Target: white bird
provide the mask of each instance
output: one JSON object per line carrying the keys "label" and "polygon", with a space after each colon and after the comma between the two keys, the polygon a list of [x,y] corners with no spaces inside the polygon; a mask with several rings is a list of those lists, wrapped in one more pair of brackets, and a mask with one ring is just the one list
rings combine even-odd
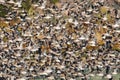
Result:
{"label": "white bird", "polygon": [[1,39],[2,38],[5,36],[3,32],[0,34]]}
{"label": "white bird", "polygon": [[16,38],[15,41],[20,41],[24,40],[20,37],[18,38]]}
{"label": "white bird", "polygon": [[32,48],[30,51],[34,52],[38,50],[38,48]]}
{"label": "white bird", "polygon": [[107,29],[107,26],[103,26],[103,28]]}
{"label": "white bird", "polygon": [[91,59],[95,59],[97,57],[90,57]]}
{"label": "white bird", "polygon": [[62,15],[58,15],[55,17],[59,18],[63,16]]}
{"label": "white bird", "polygon": [[54,76],[51,76],[47,78],[50,80],[55,80]]}
{"label": "white bird", "polygon": [[115,28],[119,27],[119,26],[117,23],[112,26]]}
{"label": "white bird", "polygon": [[11,42],[11,43],[15,41],[11,39],[7,42]]}
{"label": "white bird", "polygon": [[24,75],[28,73],[25,71],[21,71],[21,75],[22,74]]}
{"label": "white bird", "polygon": [[76,27],[78,25],[78,21],[76,19],[74,23],[75,25]]}
{"label": "white bird", "polygon": [[21,45],[18,44],[16,49],[22,50],[23,48],[23,43],[23,42],[19,44]]}
{"label": "white bird", "polygon": [[56,25],[58,26],[54,27],[56,30],[60,30],[61,29],[60,25]]}
{"label": "white bird", "polygon": [[68,18],[68,22],[73,23],[73,19],[71,17],[69,20]]}
{"label": "white bird", "polygon": [[108,19],[105,15],[103,18],[104,22],[105,21]]}
{"label": "white bird", "polygon": [[40,72],[39,75],[48,75],[48,74],[44,72]]}
{"label": "white bird", "polygon": [[112,74],[117,74],[117,69],[115,69]]}
{"label": "white bird", "polygon": [[109,74],[105,77],[109,79],[113,77],[111,76],[113,75]]}
{"label": "white bird", "polygon": [[47,19],[50,19],[51,17],[51,15],[47,15],[47,16],[43,18]]}
{"label": "white bird", "polygon": [[7,47],[7,43],[6,43],[3,41],[2,40],[0,44],[2,48],[3,47]]}
{"label": "white bird", "polygon": [[32,36],[30,31],[26,32],[21,34],[24,36],[30,36],[31,37]]}
{"label": "white bird", "polygon": [[14,55],[18,57],[22,55],[18,52],[19,53],[17,53]]}
{"label": "white bird", "polygon": [[96,75],[100,76],[104,76],[104,74],[102,73],[100,73]]}
{"label": "white bird", "polygon": [[95,76],[95,74],[90,73],[89,76]]}
{"label": "white bird", "polygon": [[70,80],[77,80],[72,78],[71,78]]}
{"label": "white bird", "polygon": [[77,39],[75,40],[73,41],[75,42],[79,42],[81,40]]}
{"label": "white bird", "polygon": [[120,33],[120,30],[115,30],[115,32]]}
{"label": "white bird", "polygon": [[58,74],[62,72],[60,71],[59,69],[57,72]]}
{"label": "white bird", "polygon": [[66,67],[63,65],[59,65],[58,68],[62,70],[62,69]]}
{"label": "white bird", "polygon": [[0,0],[0,3],[3,3],[4,5],[5,1],[6,0]]}
{"label": "white bird", "polygon": [[8,1],[7,3],[13,4],[16,3],[12,0]]}
{"label": "white bird", "polygon": [[45,5],[43,5],[39,8],[42,9],[46,8],[45,7]]}
{"label": "white bird", "polygon": [[90,7],[87,11],[90,12],[94,10]]}
{"label": "white bird", "polygon": [[22,0],[19,1],[14,4],[19,7],[22,7],[21,2],[22,4]]}
{"label": "white bird", "polygon": [[41,28],[39,27],[41,26],[36,26],[37,29]]}
{"label": "white bird", "polygon": [[46,37],[46,38],[51,39],[51,36],[49,35],[47,36]]}
{"label": "white bird", "polygon": [[95,43],[95,41],[91,41],[88,43],[92,46],[96,46]]}
{"label": "white bird", "polygon": [[31,19],[32,18],[27,16],[26,18],[28,21],[31,20]]}
{"label": "white bird", "polygon": [[32,68],[31,66],[29,70],[31,71],[34,70],[33,66]]}
{"label": "white bird", "polygon": [[52,70],[50,69],[46,69],[44,72],[48,74],[52,72]]}
{"label": "white bird", "polygon": [[27,80],[24,78],[18,78],[20,79],[16,79],[19,80]]}
{"label": "white bird", "polygon": [[33,4],[34,7],[38,7],[40,5],[37,4]]}
{"label": "white bird", "polygon": [[80,40],[84,40],[87,39],[83,36],[82,36],[78,39]]}
{"label": "white bird", "polygon": [[51,69],[47,69],[44,71],[39,73],[39,75],[47,75],[51,73],[53,71]]}
{"label": "white bird", "polygon": [[5,44],[4,41],[0,41],[2,42],[0,44],[3,45]]}

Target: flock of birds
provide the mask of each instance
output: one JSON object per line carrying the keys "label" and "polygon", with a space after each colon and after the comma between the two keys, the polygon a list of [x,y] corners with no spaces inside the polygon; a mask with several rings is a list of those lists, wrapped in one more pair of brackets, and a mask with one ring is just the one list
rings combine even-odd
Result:
{"label": "flock of birds", "polygon": [[110,80],[114,80],[112,75],[120,73],[120,10],[116,8],[112,7],[113,5],[108,3],[107,0],[62,0],[54,4],[47,0],[38,0],[38,3],[33,4],[28,11],[21,9],[22,5],[21,5],[25,0],[16,1],[12,0],[6,1],[8,0],[0,0],[0,3],[4,5],[11,6],[12,4],[12,11],[7,14],[5,18],[0,18],[0,77],[4,77],[8,80],[28,80],[35,77],[41,77],[50,80],[55,80],[59,79],[64,80],[76,80],[76,78],[81,78],[81,80],[88,80],[92,76],[100,76],[104,78],[108,78]]}

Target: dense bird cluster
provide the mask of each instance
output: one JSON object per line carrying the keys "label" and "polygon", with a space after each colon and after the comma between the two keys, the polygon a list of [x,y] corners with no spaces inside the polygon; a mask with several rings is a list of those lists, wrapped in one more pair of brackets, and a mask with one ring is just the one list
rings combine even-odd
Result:
{"label": "dense bird cluster", "polygon": [[[68,80],[76,80],[77,78],[81,78],[81,80],[88,80],[92,76],[100,76],[103,78],[109,78],[109,80],[113,80],[113,75],[120,73],[120,9],[115,7],[120,7],[119,1],[115,0],[111,1],[107,0],[34,0],[8,0],[10,1],[4,0],[0,0],[0,58],[0,77],[13,80],[28,80],[35,77],[41,77],[50,80],[55,80],[59,79]],[[10,10],[4,13],[1,12],[5,10]]]}

